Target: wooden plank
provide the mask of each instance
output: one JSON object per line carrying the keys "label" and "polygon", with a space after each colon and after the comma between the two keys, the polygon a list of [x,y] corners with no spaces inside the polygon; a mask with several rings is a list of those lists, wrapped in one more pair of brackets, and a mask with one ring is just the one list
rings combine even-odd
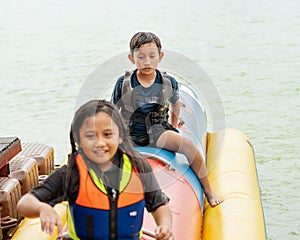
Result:
{"label": "wooden plank", "polygon": [[10,160],[20,152],[21,152],[22,148],[21,145],[21,141],[17,138],[19,137],[0,137],[0,176],[8,176],[9,172],[8,164]]}

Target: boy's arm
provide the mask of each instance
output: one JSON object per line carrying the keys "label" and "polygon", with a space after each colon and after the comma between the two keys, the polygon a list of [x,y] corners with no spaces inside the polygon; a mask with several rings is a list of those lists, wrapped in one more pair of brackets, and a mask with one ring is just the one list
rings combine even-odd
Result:
{"label": "boy's arm", "polygon": [[120,76],[122,77],[119,77],[114,86],[113,91],[111,97],[111,102],[115,104],[118,104],[120,99],[122,96],[121,97],[122,91],[122,86],[124,78],[124,76]]}
{"label": "boy's arm", "polygon": [[178,99],[174,104],[170,103],[170,121],[171,125],[175,128],[177,128],[178,122],[180,111],[180,102]]}

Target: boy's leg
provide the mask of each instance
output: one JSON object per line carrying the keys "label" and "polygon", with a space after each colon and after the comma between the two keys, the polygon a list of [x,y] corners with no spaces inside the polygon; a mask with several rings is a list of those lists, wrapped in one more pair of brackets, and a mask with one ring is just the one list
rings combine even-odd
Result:
{"label": "boy's leg", "polygon": [[194,171],[199,180],[202,185],[205,194],[210,205],[214,207],[222,202],[222,200],[218,198],[218,196],[214,193],[208,180],[206,167],[204,161],[200,152],[191,140],[182,136],[182,135],[173,131],[166,131],[157,139],[156,146],[159,148],[164,148],[171,151],[180,153],[184,154],[187,158],[193,171]]}

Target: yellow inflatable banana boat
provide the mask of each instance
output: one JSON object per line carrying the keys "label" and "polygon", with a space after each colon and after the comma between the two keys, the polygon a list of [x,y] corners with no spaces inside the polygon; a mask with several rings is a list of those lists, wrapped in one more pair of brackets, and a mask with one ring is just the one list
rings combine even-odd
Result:
{"label": "yellow inflatable banana boat", "polygon": [[[262,240],[266,239],[265,227],[258,182],[253,148],[251,142],[242,132],[232,129],[226,129],[212,133],[206,132],[206,114],[195,93],[190,94],[192,90],[187,87],[181,87],[181,99],[182,103],[181,116],[185,122],[180,131],[183,135],[192,139],[202,152],[207,164],[209,178],[214,190],[225,201],[212,209],[205,200],[201,185],[189,165],[187,160],[183,155],[160,149],[144,147],[136,148],[146,157],[158,179],[161,186],[170,198],[170,204],[173,215],[173,231],[175,240],[227,240],[237,239]],[[20,225],[12,238],[14,240],[39,239],[37,240],[56,239],[56,233],[52,236],[41,233],[39,219],[29,219],[25,218]],[[153,239],[153,232],[155,224],[150,214],[145,212],[143,228],[143,239]],[[62,203],[55,206],[56,211],[61,215],[64,224],[66,221],[66,214],[67,210],[66,203]]]}

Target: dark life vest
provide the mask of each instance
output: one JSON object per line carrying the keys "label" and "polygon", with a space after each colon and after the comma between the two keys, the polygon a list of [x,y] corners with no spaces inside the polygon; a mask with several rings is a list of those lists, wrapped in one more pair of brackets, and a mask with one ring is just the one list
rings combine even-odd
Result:
{"label": "dark life vest", "polygon": [[[142,86],[140,85],[133,88],[132,83],[132,78],[134,71],[130,72],[126,71],[124,77],[121,93],[121,100],[123,104],[121,109],[121,113],[130,130],[131,126],[137,123],[145,123],[147,130],[154,124],[160,124],[164,122],[168,121],[169,99],[172,95],[173,90],[170,78],[165,72],[157,71],[161,76],[162,84],[155,83],[150,87],[156,87],[160,89],[160,92],[158,96],[147,97],[137,93]],[[141,106],[138,106],[138,102],[156,104],[155,111],[149,112],[146,117],[140,115],[138,109]]]}

